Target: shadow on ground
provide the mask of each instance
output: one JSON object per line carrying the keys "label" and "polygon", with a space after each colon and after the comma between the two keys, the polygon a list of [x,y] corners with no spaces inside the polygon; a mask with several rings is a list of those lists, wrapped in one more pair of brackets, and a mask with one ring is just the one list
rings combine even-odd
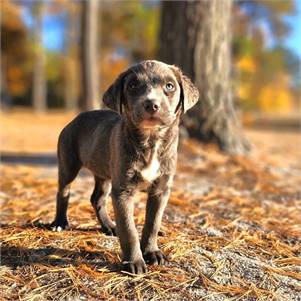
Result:
{"label": "shadow on ground", "polygon": [[9,267],[15,269],[18,267],[27,266],[37,264],[56,266],[67,266],[71,265],[76,267],[84,263],[94,269],[98,269],[105,268],[112,272],[120,270],[120,264],[113,264],[105,260],[105,254],[100,252],[95,252],[84,250],[77,251],[60,248],[53,247],[35,248],[28,248],[17,246],[5,246],[5,245],[1,247],[1,265]]}
{"label": "shadow on ground", "polygon": [[1,153],[1,162],[5,163],[16,164],[21,164],[40,165],[56,165],[57,161],[56,154],[28,154],[20,153],[5,152]]}

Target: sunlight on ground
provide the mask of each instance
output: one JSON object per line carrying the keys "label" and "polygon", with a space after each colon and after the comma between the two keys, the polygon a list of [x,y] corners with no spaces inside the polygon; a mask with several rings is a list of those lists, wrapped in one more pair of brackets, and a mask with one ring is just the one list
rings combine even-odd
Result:
{"label": "sunlight on ground", "polygon": [[[52,221],[55,209],[56,179],[56,165],[8,164],[4,162],[1,167],[1,189],[0,193],[1,217],[2,265],[0,269],[0,289],[3,300],[106,300],[110,299],[127,300],[282,300],[300,300],[301,278],[301,223],[300,219],[301,207],[300,181],[301,177],[300,156],[300,134],[296,132],[247,130],[246,132],[256,148],[250,157],[228,156],[219,152],[215,146],[201,144],[191,140],[183,141],[180,148],[178,169],[172,194],[164,216],[158,245],[169,258],[167,266],[150,267],[147,274],[133,278],[118,271],[120,251],[117,239],[101,233],[89,201],[93,183],[92,179],[87,172],[82,172],[73,185],[69,213],[71,229],[60,233],[50,231],[44,226]],[[42,115],[34,115],[28,112],[17,112],[9,114],[0,113],[1,133],[1,152],[7,154],[55,154],[57,136],[64,125],[72,118],[73,114],[53,113]],[[145,193],[140,193],[136,201],[135,220],[140,232],[144,219]],[[109,210],[112,216],[112,207],[110,203]]]}

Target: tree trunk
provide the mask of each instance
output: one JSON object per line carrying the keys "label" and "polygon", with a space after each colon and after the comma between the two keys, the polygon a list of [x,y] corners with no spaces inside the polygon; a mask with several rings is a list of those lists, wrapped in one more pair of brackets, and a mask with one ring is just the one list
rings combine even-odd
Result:
{"label": "tree trunk", "polygon": [[245,153],[250,149],[250,145],[242,134],[240,121],[235,111],[233,97],[233,86],[231,76],[232,67],[231,56],[231,26],[230,22],[232,5],[231,0],[201,0],[197,1],[162,1],[162,9],[159,57],[164,61],[171,64],[175,64],[182,68],[183,72],[190,76],[197,86],[200,93],[200,102],[183,118],[183,123],[190,135],[206,142],[216,142],[222,150],[233,153]]}
{"label": "tree trunk", "polygon": [[100,106],[99,83],[98,63],[97,46],[97,37],[99,34],[97,23],[98,19],[98,10],[99,0],[91,0],[89,1],[82,1],[81,33],[80,44],[81,68],[80,72],[82,77],[81,84],[82,84],[81,91],[81,96],[79,102],[79,106],[81,110],[89,110],[94,109]]}
{"label": "tree trunk", "polygon": [[65,35],[66,36],[65,55],[65,71],[64,78],[65,82],[64,89],[64,95],[65,107],[67,111],[74,110],[77,108],[78,103],[77,99],[78,95],[78,88],[79,78],[78,71],[77,58],[78,40],[77,42],[78,34],[77,26],[79,15],[77,7],[79,4],[72,2],[67,3],[68,13],[68,18]]}
{"label": "tree trunk", "polygon": [[34,4],[34,14],[36,18],[36,23],[34,27],[34,59],[33,80],[32,95],[34,111],[38,112],[45,112],[47,107],[47,87],[45,73],[46,58],[42,42],[42,25],[45,8],[45,3],[42,1]]}

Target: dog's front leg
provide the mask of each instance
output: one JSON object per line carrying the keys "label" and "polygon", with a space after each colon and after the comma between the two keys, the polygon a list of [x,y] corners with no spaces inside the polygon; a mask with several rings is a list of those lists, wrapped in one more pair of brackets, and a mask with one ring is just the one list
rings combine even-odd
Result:
{"label": "dog's front leg", "polygon": [[140,274],[146,272],[147,268],[141,252],[139,238],[138,233],[135,226],[134,219],[134,199],[135,189],[129,189],[123,190],[119,188],[114,189],[113,186],[112,193],[112,197],[115,216],[116,222],[116,226],[117,234],[119,238],[122,251],[123,255],[123,262],[125,270],[134,274]]}
{"label": "dog's front leg", "polygon": [[141,248],[143,256],[147,263],[152,264],[163,264],[166,258],[163,253],[159,249],[157,243],[157,236],[159,231],[164,210],[169,199],[172,177],[168,175],[165,175],[156,180],[150,188],[148,196],[146,211],[146,215],[145,224],[143,230],[141,242]]}

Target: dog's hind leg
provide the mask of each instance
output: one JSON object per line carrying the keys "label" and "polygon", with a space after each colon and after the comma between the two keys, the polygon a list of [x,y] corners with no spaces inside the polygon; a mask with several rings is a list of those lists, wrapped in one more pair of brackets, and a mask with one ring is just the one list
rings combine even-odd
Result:
{"label": "dog's hind leg", "polygon": [[81,167],[79,160],[75,160],[72,156],[64,156],[62,159],[62,154],[59,153],[58,160],[59,161],[58,172],[59,179],[58,180],[58,187],[56,209],[56,215],[55,219],[51,225],[52,229],[55,231],[60,231],[68,227],[67,211],[70,194],[70,187],[72,182],[77,175]]}
{"label": "dog's hind leg", "polygon": [[101,226],[102,231],[107,235],[116,236],[115,224],[107,214],[106,205],[107,200],[111,191],[111,181],[109,180],[104,180],[96,176],[95,177],[95,185],[93,193],[92,193],[90,201],[94,209],[98,220]]}

